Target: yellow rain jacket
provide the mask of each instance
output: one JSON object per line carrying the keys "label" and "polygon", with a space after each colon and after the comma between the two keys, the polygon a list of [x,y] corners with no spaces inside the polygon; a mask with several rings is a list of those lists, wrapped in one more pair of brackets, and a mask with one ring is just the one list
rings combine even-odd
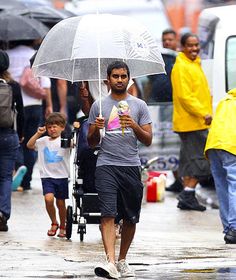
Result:
{"label": "yellow rain jacket", "polygon": [[207,80],[203,71],[201,67],[200,62],[201,62],[199,57],[193,61],[188,58],[183,52],[180,52],[177,57],[174,66],[172,70],[171,77],[173,92],[173,130],[176,132],[184,132],[201,130],[209,128],[205,123],[204,117],[208,114],[212,115],[212,105],[210,92]]}
{"label": "yellow rain jacket", "polygon": [[212,149],[221,149],[236,155],[236,128],[235,124],[236,120],[236,87],[228,92],[228,94],[225,98],[220,101],[217,107],[208,136],[205,148],[205,154],[207,154],[207,150]]}

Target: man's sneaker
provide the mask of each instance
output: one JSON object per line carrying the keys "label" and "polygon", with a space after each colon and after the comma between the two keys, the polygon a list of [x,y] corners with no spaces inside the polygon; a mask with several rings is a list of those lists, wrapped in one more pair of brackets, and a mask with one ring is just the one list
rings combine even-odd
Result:
{"label": "man's sneaker", "polygon": [[16,172],[14,176],[13,175],[12,188],[13,191],[17,191],[19,186],[20,186],[25,174],[26,174],[27,170],[27,167],[23,165],[19,167]]}
{"label": "man's sneaker", "polygon": [[190,210],[201,211],[205,211],[206,209],[206,207],[200,204],[195,196],[195,191],[185,191],[183,190],[178,196],[177,198],[179,201],[178,205],[176,206],[182,210]]}
{"label": "man's sneaker", "polygon": [[116,266],[114,264],[110,262],[106,262],[106,263],[96,266],[94,271],[97,276],[106,278],[111,279],[118,279],[120,276],[120,274],[117,270]]}
{"label": "man's sneaker", "polygon": [[236,230],[232,229],[231,229],[225,234],[224,239],[227,245],[228,244],[236,244]]}
{"label": "man's sneaker", "polygon": [[135,273],[134,272],[126,261],[126,260],[123,259],[119,261],[117,265],[117,269],[120,273],[121,277],[135,277]]}
{"label": "man's sneaker", "polygon": [[4,232],[8,231],[7,218],[2,214],[4,213],[0,212],[0,231],[6,231]]}

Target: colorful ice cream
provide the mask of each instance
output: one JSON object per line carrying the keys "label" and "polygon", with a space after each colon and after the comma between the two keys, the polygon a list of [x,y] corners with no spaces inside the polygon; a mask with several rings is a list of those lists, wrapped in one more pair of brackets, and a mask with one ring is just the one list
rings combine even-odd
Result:
{"label": "colorful ice cream", "polygon": [[[122,102],[121,100],[118,104],[118,114],[119,116],[128,115],[129,113],[129,106],[127,102],[122,100]],[[124,131],[125,129],[123,126],[122,128],[122,135],[124,135]]]}

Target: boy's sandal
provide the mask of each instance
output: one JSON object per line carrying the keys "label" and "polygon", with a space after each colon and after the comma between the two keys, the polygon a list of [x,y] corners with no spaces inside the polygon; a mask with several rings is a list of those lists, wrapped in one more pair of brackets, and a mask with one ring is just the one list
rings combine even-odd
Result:
{"label": "boy's sandal", "polygon": [[59,227],[60,231],[59,234],[57,236],[61,238],[67,237],[66,236],[66,228],[62,226]]}
{"label": "boy's sandal", "polygon": [[55,236],[57,231],[59,227],[59,224],[57,223],[53,223],[51,224],[51,228],[52,229],[48,230],[47,235],[50,236]]}

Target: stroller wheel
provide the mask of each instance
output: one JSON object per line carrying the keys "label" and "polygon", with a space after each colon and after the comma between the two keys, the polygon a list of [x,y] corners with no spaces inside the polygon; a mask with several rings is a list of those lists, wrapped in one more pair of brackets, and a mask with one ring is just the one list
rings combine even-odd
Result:
{"label": "stroller wheel", "polygon": [[82,242],[84,239],[84,233],[82,231],[80,234],[80,241]]}
{"label": "stroller wheel", "polygon": [[66,238],[69,240],[71,238],[72,232],[73,216],[72,218],[73,214],[72,208],[73,207],[69,206],[67,208],[67,215],[66,230]]}
{"label": "stroller wheel", "polygon": [[85,221],[84,217],[80,217],[78,227],[78,233],[80,236],[80,241],[83,241],[84,239],[84,234],[86,234],[86,219]]}

